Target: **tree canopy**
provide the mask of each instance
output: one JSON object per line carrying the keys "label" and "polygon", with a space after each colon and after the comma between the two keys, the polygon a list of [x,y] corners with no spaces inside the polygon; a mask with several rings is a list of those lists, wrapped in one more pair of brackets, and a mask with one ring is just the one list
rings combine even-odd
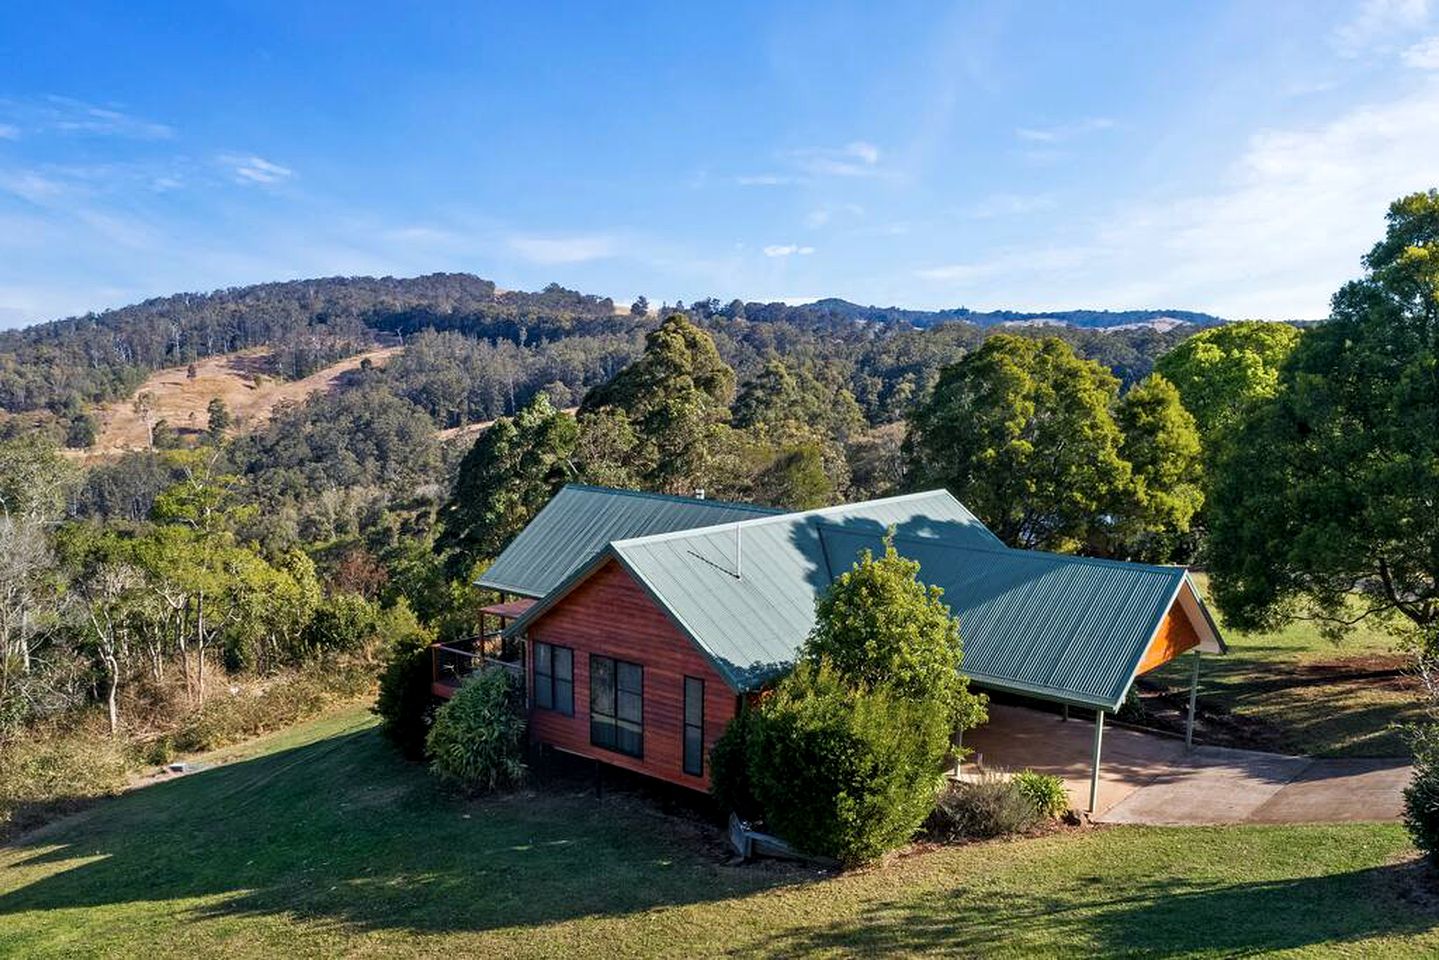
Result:
{"label": "tree canopy", "polygon": [[1439,191],[1406,196],[1390,206],[1386,236],[1364,257],[1365,276],[1347,284],[1333,297],[1331,318],[1303,337],[1279,372],[1276,396],[1251,410],[1224,451],[1214,482],[1209,551],[1216,598],[1228,621],[1241,628],[1274,626],[1300,614],[1319,615],[1337,632],[1358,617],[1374,614],[1408,624],[1431,649],[1439,648],[1439,331]]}

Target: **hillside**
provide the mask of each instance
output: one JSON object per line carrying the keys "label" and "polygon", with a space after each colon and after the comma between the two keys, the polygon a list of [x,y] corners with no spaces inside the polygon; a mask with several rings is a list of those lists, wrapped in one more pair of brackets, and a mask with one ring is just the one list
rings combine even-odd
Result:
{"label": "hillside", "polygon": [[346,375],[358,369],[367,360],[377,367],[385,364],[403,348],[396,346],[376,347],[326,366],[304,378],[286,381],[275,378],[273,353],[263,348],[201,359],[195,363],[192,378],[187,367],[166,368],[148,376],[131,397],[104,404],[97,410],[100,427],[97,443],[82,455],[88,460],[148,448],[148,432],[144,416],[137,410],[132,397],[149,394],[151,422],[165,421],[183,437],[205,431],[208,420],[207,406],[214,397],[222,400],[232,415],[236,429],[243,430],[263,423],[280,402],[301,402],[316,392],[334,390]]}

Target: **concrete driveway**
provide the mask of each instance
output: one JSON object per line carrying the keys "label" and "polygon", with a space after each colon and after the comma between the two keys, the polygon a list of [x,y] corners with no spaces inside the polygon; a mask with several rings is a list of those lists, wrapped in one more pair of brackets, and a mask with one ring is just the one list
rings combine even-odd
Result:
{"label": "concrete driveway", "polygon": [[[1182,740],[1107,725],[1105,731],[1099,797],[1094,819],[1099,822],[1150,824],[1288,823],[1398,820],[1402,811],[1402,791],[1411,776],[1407,759],[1318,759],[1204,746],[1187,752]],[[1092,720],[1062,721],[1057,715],[1010,705],[990,705],[990,723],[966,735],[965,744],[975,750],[970,762],[988,769],[1030,769],[1063,777],[1075,809],[1087,807],[1093,730]]]}

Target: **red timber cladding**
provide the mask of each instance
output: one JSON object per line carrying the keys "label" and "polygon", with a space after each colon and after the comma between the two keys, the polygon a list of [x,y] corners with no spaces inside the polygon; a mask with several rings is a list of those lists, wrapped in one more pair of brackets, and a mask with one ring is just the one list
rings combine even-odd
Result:
{"label": "red timber cladding", "polygon": [[[688,637],[684,635],[619,563],[613,559],[528,627],[527,642],[542,641],[574,650],[574,717],[543,709],[531,710],[531,736],[535,741],[694,789],[709,789],[709,751],[737,710],[738,697]],[[643,666],[643,760],[591,745],[589,733],[589,654],[608,656]],[[683,773],[683,693],[685,676],[701,679],[705,685],[704,734],[704,775],[697,777]],[[534,663],[532,651],[527,649],[527,663]]]}

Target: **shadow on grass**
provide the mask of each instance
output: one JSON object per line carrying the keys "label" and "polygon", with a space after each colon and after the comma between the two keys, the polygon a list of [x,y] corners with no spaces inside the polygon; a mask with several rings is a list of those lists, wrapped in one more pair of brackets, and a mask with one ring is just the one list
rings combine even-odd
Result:
{"label": "shadow on grass", "polygon": [[[1059,945],[1073,956],[1245,956],[1317,945],[1352,943],[1373,937],[1413,935],[1435,930],[1439,920],[1431,902],[1416,906],[1398,901],[1419,882],[1414,864],[1399,864],[1325,876],[1205,886],[1174,879],[1123,882],[1124,896],[1107,896],[1105,880],[1096,876],[1055,887],[1047,896],[967,889],[875,905],[847,921],[785,932],[739,951],[735,955],[792,955],[831,951],[862,955],[904,953],[982,954],[1003,946],[1010,953],[1051,952]],[[1031,934],[1043,937],[1038,943],[1026,941]]]}
{"label": "shadow on grass", "polygon": [[10,846],[21,854],[11,869],[49,868],[55,871],[0,897],[0,918],[26,911],[204,898],[192,908],[198,916],[283,915],[351,925],[358,929],[394,928],[438,932],[543,924],[584,916],[627,914],[663,905],[713,901],[744,895],[798,879],[793,871],[725,867],[716,830],[691,820],[665,817],[630,797],[607,794],[603,801],[582,790],[536,792],[479,802],[461,802],[442,793],[422,768],[402,762],[371,728],[148,787],[108,802],[80,820],[48,829]]}

